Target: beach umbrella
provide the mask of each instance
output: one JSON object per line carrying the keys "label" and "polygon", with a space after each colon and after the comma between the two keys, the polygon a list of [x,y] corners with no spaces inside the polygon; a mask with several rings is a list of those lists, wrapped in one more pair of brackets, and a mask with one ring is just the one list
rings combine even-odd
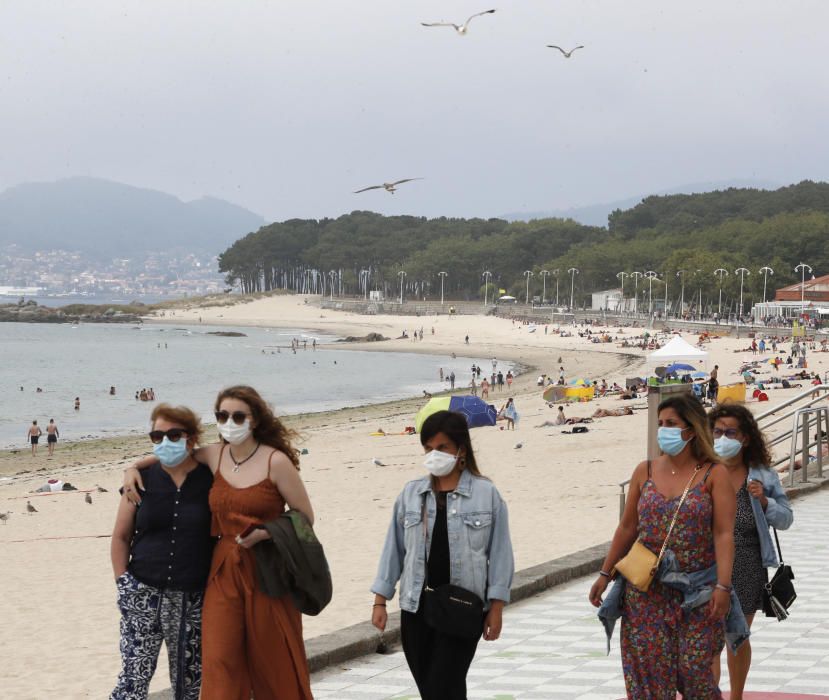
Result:
{"label": "beach umbrella", "polygon": [[666,373],[675,373],[679,371],[694,371],[697,367],[684,363],[680,363],[676,362],[678,363],[673,363],[666,367]]}
{"label": "beach umbrella", "polygon": [[561,401],[566,397],[566,387],[558,385],[553,385],[546,388],[543,392],[542,397],[544,401],[552,403],[552,402]]}
{"label": "beach umbrella", "polygon": [[495,425],[497,412],[494,406],[475,396],[467,395],[465,396],[437,397],[429,400],[418,412],[415,418],[415,429],[419,433],[423,423],[429,416],[438,411],[447,410],[463,414],[470,428]]}

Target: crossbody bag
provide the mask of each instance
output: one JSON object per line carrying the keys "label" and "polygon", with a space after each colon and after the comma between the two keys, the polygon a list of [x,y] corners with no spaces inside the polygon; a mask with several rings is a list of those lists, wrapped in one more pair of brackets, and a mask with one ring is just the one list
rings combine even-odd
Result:
{"label": "crossbody bag", "polygon": [[662,558],[667,548],[668,542],[680,511],[686,499],[697,473],[703,468],[698,464],[686,486],[673,517],[658,555],[649,550],[638,538],[627,554],[617,562],[615,568],[629,583],[642,592],[647,592],[655,576]]}
{"label": "crossbody bag", "polygon": [[422,509],[425,573],[425,583],[420,600],[420,604],[426,624],[444,634],[469,640],[479,638],[483,631],[484,609],[484,601],[473,592],[451,583],[433,587],[429,586],[428,555],[426,545],[428,538],[426,503],[427,494],[424,494]]}
{"label": "crossbody bag", "polygon": [[773,577],[765,585],[762,597],[762,606],[766,617],[775,617],[779,621],[785,620],[788,616],[788,610],[797,597],[792,581],[795,577],[791,567],[784,563],[776,528],[773,528],[776,545],[779,558],[779,565]]}

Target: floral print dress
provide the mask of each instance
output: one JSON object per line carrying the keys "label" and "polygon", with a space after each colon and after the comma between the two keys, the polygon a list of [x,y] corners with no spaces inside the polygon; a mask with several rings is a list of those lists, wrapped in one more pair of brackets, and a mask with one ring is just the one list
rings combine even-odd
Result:
{"label": "floral print dress", "polygon": [[[721,700],[722,696],[711,671],[712,659],[720,653],[724,645],[724,631],[722,621],[708,621],[708,605],[703,605],[686,614],[681,611],[682,593],[654,581],[645,594],[632,586],[626,586],[621,631],[621,651],[628,698],[639,700],[674,700],[678,690],[685,700]],[[708,568],[715,563],[712,498],[705,485],[710,469],[702,480],[690,490],[677,518],[668,546],[674,553],[682,571],[690,572]],[[651,551],[659,552],[680,498],[667,499],[657,490],[650,478],[644,483],[638,506],[640,539]]]}

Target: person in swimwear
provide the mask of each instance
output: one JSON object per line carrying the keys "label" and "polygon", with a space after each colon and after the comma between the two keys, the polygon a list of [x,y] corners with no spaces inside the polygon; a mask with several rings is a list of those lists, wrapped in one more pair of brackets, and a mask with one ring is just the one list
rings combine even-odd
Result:
{"label": "person in swimwear", "polygon": [[52,417],[47,428],[47,435],[48,455],[49,457],[53,456],[54,451],[59,435],[59,430],[53,418]]}
{"label": "person in swimwear", "polygon": [[32,425],[28,428],[27,435],[28,440],[31,444],[31,452],[32,456],[36,456],[39,437],[42,435],[42,429],[37,425],[37,420],[33,420]]}

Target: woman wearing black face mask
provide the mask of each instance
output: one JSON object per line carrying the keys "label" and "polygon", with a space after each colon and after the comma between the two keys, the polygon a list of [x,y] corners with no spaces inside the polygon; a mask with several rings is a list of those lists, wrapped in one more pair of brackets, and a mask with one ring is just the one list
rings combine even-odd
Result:
{"label": "woman wearing black face mask", "polygon": [[176,700],[198,700],[201,686],[201,625],[203,600],[213,546],[210,530],[211,517],[208,496],[213,480],[210,469],[192,456],[201,434],[199,419],[190,409],[162,404],[153,410],[151,438],[154,456],[144,475],[143,501],[138,509],[125,496],[120,503],[111,543],[112,564],[117,586],[121,636],[122,669],[110,700],[139,700],[146,698],[162,642],[166,642],[170,666],[170,681]]}

